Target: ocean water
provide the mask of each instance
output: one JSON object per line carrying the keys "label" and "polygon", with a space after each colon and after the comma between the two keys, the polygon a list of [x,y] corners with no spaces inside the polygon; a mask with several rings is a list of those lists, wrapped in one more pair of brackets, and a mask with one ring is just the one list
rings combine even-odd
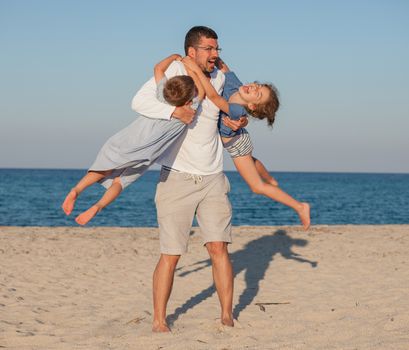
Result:
{"label": "ocean water", "polygon": [[[312,224],[409,224],[409,174],[377,174],[272,172],[283,189],[300,201],[308,201],[312,208]],[[97,200],[104,190],[101,185],[95,185],[86,190],[77,201],[75,210],[70,217],[66,217],[60,207],[67,192],[84,174],[85,170],[4,169],[0,169],[0,226],[77,226],[73,218]],[[120,226],[124,227],[143,226],[157,227],[154,197],[159,171],[149,171],[139,180],[125,190],[118,199],[93,219],[88,226]],[[267,198],[252,193],[237,172],[226,172],[231,184],[230,198],[233,208],[233,224],[238,226],[247,225],[299,225],[297,215],[290,209]]]}

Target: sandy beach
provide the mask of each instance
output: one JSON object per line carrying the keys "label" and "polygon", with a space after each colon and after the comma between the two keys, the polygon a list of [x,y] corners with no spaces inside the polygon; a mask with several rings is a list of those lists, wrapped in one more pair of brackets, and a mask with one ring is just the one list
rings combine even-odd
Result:
{"label": "sandy beach", "polygon": [[206,250],[202,247],[199,228],[192,229],[189,253],[181,258],[168,311],[172,334],[152,334],[151,329],[151,278],[158,256],[158,233],[156,228],[84,228],[0,227],[0,349],[68,349],[328,349],[409,349],[409,225],[389,225],[385,226],[316,226],[306,233],[295,227],[235,227],[233,233],[234,241],[230,248],[235,274],[234,314],[238,321],[235,328],[222,328],[219,324],[219,303],[212,284],[211,269]]}

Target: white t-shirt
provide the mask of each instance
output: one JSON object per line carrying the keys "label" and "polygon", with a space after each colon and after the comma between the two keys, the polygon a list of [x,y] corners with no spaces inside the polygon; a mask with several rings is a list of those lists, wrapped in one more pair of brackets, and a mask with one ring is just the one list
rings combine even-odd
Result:
{"label": "white t-shirt", "polygon": [[[212,103],[210,99],[205,98],[197,110],[196,115],[192,123],[187,127],[185,132],[172,146],[168,148],[157,162],[161,164],[186,173],[201,175],[209,175],[218,173],[223,170],[223,146],[219,134],[217,126],[219,115],[219,110],[217,106]],[[132,101],[132,109],[141,114],[151,118],[166,119],[170,119],[175,107],[157,100],[156,95],[156,84],[154,78],[150,78],[136,94]],[[166,72],[167,79],[177,75],[188,75],[182,62],[174,61],[170,66]],[[219,94],[222,92],[225,78],[223,73],[216,69],[211,74],[211,83]]]}

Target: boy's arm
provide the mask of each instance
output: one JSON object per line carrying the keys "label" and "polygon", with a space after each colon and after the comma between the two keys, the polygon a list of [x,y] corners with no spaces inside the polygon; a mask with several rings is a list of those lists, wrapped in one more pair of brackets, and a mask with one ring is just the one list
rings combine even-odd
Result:
{"label": "boy's arm", "polygon": [[154,70],[155,83],[159,83],[165,75],[165,71],[169,68],[170,64],[174,61],[180,61],[182,60],[182,56],[178,54],[172,54],[155,65]]}
{"label": "boy's arm", "polygon": [[220,96],[215,89],[211,84],[210,81],[204,74],[198,65],[189,57],[186,57],[182,60],[186,67],[187,67],[197,74],[197,76],[202,84],[206,94],[218,108],[227,114],[229,113],[229,105],[226,99]]}

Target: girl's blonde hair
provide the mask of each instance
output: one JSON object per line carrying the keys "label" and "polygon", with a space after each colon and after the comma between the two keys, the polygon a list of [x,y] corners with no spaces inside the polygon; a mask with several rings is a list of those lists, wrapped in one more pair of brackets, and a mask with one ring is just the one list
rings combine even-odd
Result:
{"label": "girl's blonde hair", "polygon": [[259,84],[263,87],[268,88],[269,92],[269,99],[265,103],[257,105],[254,110],[251,110],[247,107],[245,107],[248,113],[255,118],[262,120],[267,119],[268,126],[272,126],[275,120],[275,116],[280,104],[278,96],[278,91],[273,84]]}

